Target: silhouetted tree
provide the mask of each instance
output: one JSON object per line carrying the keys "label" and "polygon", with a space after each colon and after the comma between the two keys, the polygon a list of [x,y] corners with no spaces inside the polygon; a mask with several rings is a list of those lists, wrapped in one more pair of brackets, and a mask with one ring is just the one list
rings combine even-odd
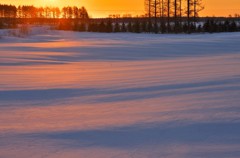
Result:
{"label": "silhouetted tree", "polygon": [[171,5],[170,7],[171,1],[169,0],[167,0],[167,32],[170,32],[170,15],[171,7],[170,9]]}
{"label": "silhouetted tree", "polygon": [[188,32],[189,34],[190,32],[190,19],[191,9],[190,11],[191,7],[191,0],[187,0],[187,26],[188,30],[187,28]]}
{"label": "silhouetted tree", "polygon": [[84,32],[86,31],[86,25],[83,23],[82,22],[79,26],[79,30],[77,31]]}
{"label": "silhouetted tree", "polygon": [[142,32],[147,32],[147,25],[146,21],[143,21],[141,24],[141,28]]}
{"label": "silhouetted tree", "polygon": [[178,33],[182,31],[182,27],[180,22],[176,21],[178,22],[175,22],[174,27],[175,28],[173,28],[175,33]]}
{"label": "silhouetted tree", "polygon": [[98,27],[99,28],[99,32],[106,32],[106,26],[104,22],[105,21],[101,21]]}
{"label": "silhouetted tree", "polygon": [[164,21],[162,21],[160,27],[160,28],[162,34],[166,33],[166,25]]}
{"label": "silhouetted tree", "polygon": [[152,32],[153,28],[152,23],[150,20],[147,24],[148,32]]}
{"label": "silhouetted tree", "polygon": [[130,21],[128,24],[128,32],[133,32],[132,25],[132,23]]}
{"label": "silhouetted tree", "polygon": [[4,27],[4,25],[2,21],[0,21],[0,29],[3,29]]}
{"label": "silhouetted tree", "polygon": [[109,32],[113,32],[113,28],[111,20],[110,19],[107,23],[106,30],[106,32],[111,33]]}
{"label": "silhouetted tree", "polygon": [[125,23],[123,21],[121,28],[121,32],[127,32],[127,29]]}
{"label": "silhouetted tree", "polygon": [[136,23],[133,24],[133,32],[138,33],[142,32],[141,31],[140,28],[140,24],[138,20],[134,22]]}
{"label": "silhouetted tree", "polygon": [[193,5],[193,10],[194,22],[196,22],[196,18],[199,16],[199,12],[203,10],[204,8],[203,3],[202,5],[202,0],[192,0],[191,2],[192,4],[190,5]]}
{"label": "silhouetted tree", "polygon": [[120,27],[118,22],[116,22],[114,28],[114,32],[120,32]]}
{"label": "silhouetted tree", "polygon": [[198,25],[197,30],[198,33],[202,32],[202,25]]}
{"label": "silhouetted tree", "polygon": [[17,8],[15,6],[11,5],[0,4],[0,17],[5,18],[16,18],[17,12]]}
{"label": "silhouetted tree", "polygon": [[230,27],[229,31],[232,32],[236,32],[237,30],[237,25],[235,21],[232,21],[230,25]]}

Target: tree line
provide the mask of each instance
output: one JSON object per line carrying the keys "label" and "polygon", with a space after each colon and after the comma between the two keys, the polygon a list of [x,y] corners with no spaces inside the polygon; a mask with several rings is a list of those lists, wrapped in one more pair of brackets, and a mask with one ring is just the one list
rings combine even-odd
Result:
{"label": "tree line", "polygon": [[222,32],[233,32],[240,31],[240,26],[235,20],[227,19],[223,20],[209,19],[205,20],[205,22],[199,22],[197,23],[191,22],[189,27],[187,22],[183,22],[183,24],[179,24],[177,28],[173,25],[168,26],[167,22],[163,22],[155,24],[153,20],[152,19],[153,22],[146,20],[148,19],[144,20],[141,21],[137,18],[127,22],[122,21],[124,22],[111,21],[114,19],[109,19],[106,21],[103,20],[99,22],[82,23],[77,22],[73,23],[74,24],[64,22],[59,24],[57,28],[57,29],[62,30],[70,30],[84,32],[100,32],[107,33],[120,32],[143,33],[176,33],[176,29],[178,29],[178,33],[189,33],[189,31],[192,33],[202,33],[209,32],[207,33]]}
{"label": "tree line", "polygon": [[226,18],[222,19],[214,18],[198,18],[199,12],[204,8],[202,5],[202,0],[145,0],[146,12],[146,16],[142,18],[121,18],[93,19],[89,18],[87,10],[83,7],[79,8],[75,6],[71,7],[70,6],[61,8],[55,7],[41,7],[27,6],[1,5],[0,3],[0,29],[5,28],[15,28],[19,24],[25,23],[32,24],[51,24],[55,25],[56,29],[63,30],[83,31],[94,32],[128,32],[139,33],[143,32],[150,33],[180,33],[211,32],[209,33],[218,32],[229,32],[240,31],[240,24],[237,18]]}
{"label": "tree line", "polygon": [[60,9],[59,7],[48,7],[50,6],[43,7],[27,6],[29,5],[18,6],[2,4],[0,4],[0,18],[66,18],[73,19],[71,18],[80,19],[85,19],[89,18],[89,16],[87,10],[86,11],[85,7],[70,6],[64,7]]}
{"label": "tree line", "polygon": [[187,22],[188,28],[190,31],[190,26],[192,21],[195,22],[197,21],[197,17],[199,16],[199,12],[203,10],[204,8],[202,0],[145,0],[145,6],[146,16],[150,18],[148,19],[154,18],[155,20],[155,25],[157,22],[159,18],[162,22],[166,21],[167,25],[167,31],[170,29],[171,21],[170,21],[172,18],[176,27],[182,22],[183,17],[187,17]]}

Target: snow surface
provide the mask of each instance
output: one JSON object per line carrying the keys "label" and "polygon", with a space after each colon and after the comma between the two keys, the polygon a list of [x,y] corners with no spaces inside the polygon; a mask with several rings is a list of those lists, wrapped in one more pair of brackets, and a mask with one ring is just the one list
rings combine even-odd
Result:
{"label": "snow surface", "polygon": [[27,38],[5,37],[0,38],[0,158],[7,158],[145,158],[236,158],[240,156],[240,33],[205,34],[191,35],[120,34],[82,33],[53,31],[47,33],[43,31],[41,34],[36,34]]}

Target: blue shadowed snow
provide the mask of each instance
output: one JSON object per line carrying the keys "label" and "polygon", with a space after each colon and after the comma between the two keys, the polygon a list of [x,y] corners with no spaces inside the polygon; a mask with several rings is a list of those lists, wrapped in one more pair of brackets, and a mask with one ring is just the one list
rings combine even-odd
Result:
{"label": "blue shadowed snow", "polygon": [[0,157],[7,158],[18,157],[45,158],[77,158],[81,157],[98,158],[151,158],[210,158],[214,157],[223,158],[233,158],[240,157],[240,68],[240,33],[234,33],[187,35],[117,34],[82,33],[58,31],[48,31],[22,39],[11,37],[0,38]]}

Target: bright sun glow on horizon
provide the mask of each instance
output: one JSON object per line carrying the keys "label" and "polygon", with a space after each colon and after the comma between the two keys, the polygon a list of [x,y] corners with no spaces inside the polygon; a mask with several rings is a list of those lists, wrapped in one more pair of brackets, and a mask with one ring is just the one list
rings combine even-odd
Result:
{"label": "bright sun glow on horizon", "polygon": [[58,0],[43,0],[44,4],[47,5],[51,5],[58,6],[57,1]]}
{"label": "bright sun glow on horizon", "polygon": [[[24,5],[45,6],[49,5],[52,6],[56,6],[60,7],[67,6],[75,6],[73,5],[80,7],[85,6],[91,17],[106,17],[110,14],[125,14],[140,15],[144,14],[144,0],[130,0],[132,1],[126,0],[81,0],[33,0],[29,1],[23,0],[0,0],[0,3],[5,4]],[[221,0],[203,0],[203,1],[205,8],[200,14],[202,16],[228,16],[229,14],[234,15],[235,13],[240,14],[240,1],[238,0],[227,0],[229,1]]]}

